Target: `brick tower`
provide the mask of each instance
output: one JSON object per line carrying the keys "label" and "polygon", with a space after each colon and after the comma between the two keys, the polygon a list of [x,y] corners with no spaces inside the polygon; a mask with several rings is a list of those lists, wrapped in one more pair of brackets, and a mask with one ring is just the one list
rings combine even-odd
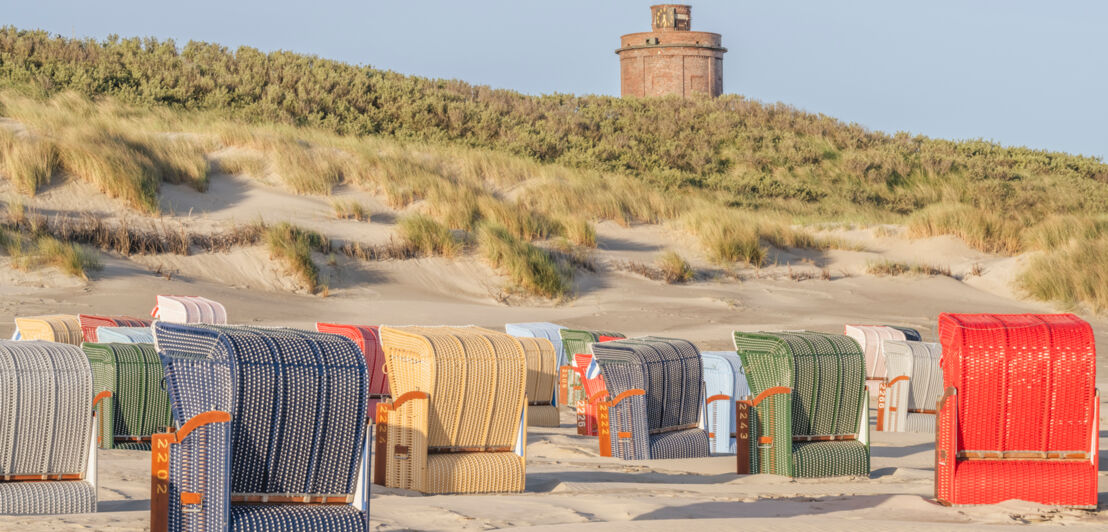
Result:
{"label": "brick tower", "polygon": [[721,46],[721,35],[716,33],[691,31],[691,5],[662,4],[651,6],[652,31],[628,34],[621,36],[621,46],[615,53],[620,57],[621,75],[621,96],[648,97],[675,94],[687,98],[697,93],[716,97],[722,93],[722,56],[727,50]]}

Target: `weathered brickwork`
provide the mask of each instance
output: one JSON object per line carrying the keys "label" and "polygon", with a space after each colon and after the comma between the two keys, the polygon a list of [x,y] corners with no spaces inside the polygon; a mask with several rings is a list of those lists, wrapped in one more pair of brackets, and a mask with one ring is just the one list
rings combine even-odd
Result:
{"label": "weathered brickwork", "polygon": [[689,97],[698,94],[720,96],[723,87],[722,60],[726,49],[721,46],[721,36],[715,33],[691,31],[691,6],[685,5],[664,4],[651,6],[651,21],[652,31],[628,34],[621,37],[621,47],[615,52],[620,56],[621,70],[621,96],[648,97],[674,94]]}

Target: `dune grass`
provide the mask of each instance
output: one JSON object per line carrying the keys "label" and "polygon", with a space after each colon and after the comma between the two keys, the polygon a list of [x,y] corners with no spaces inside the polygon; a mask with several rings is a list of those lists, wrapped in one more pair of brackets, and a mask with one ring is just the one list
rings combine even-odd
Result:
{"label": "dune grass", "polygon": [[95,252],[74,243],[61,241],[49,235],[28,236],[18,232],[0,229],[0,245],[11,259],[11,266],[25,271],[44,267],[54,267],[68,275],[87,280],[90,272],[101,270],[103,266]]}
{"label": "dune grass", "polygon": [[462,244],[449,229],[431,218],[421,214],[415,214],[400,219],[398,228],[400,236],[408,245],[416,249],[423,256],[440,256],[452,257],[462,251]]}
{"label": "dune grass", "polygon": [[5,129],[0,128],[0,170],[15,186],[20,193],[31,196],[35,195],[40,188],[48,184],[59,167],[59,160],[57,148],[52,142],[43,139],[21,138]]}
{"label": "dune grass", "polygon": [[1077,240],[1061,245],[1050,251],[1045,251],[1032,258],[1026,269],[1018,276],[1017,283],[1022,290],[1034,297],[1043,300],[1060,302],[1067,307],[1074,307],[1083,302],[1097,312],[1108,311],[1108,268],[1103,260],[1108,256],[1108,234],[1094,239]]}
{"label": "dune grass", "polygon": [[879,276],[898,276],[907,274],[921,276],[952,276],[949,267],[915,263],[909,263],[884,260],[885,261],[872,262],[867,265],[867,273]]}
{"label": "dune grass", "polygon": [[688,282],[694,278],[695,272],[686,260],[677,253],[673,251],[665,251],[659,258],[657,262],[657,266],[660,270],[665,281],[671,284]]}
{"label": "dune grass", "polygon": [[572,270],[558,263],[548,252],[514,236],[506,228],[486,222],[478,230],[477,243],[482,253],[492,266],[508,276],[517,289],[528,294],[554,299],[559,299],[566,296],[572,288]]}
{"label": "dune grass", "polygon": [[312,257],[312,251],[322,250],[327,247],[327,240],[318,233],[285,222],[268,227],[265,232],[265,242],[271,257],[282,261],[290,272],[297,276],[304,287],[311,293],[315,294],[326,287],[320,280],[319,269]]}
{"label": "dune grass", "polygon": [[345,219],[361,221],[366,221],[370,219],[371,213],[370,209],[363,204],[354,200],[333,200],[331,204],[336,218],[341,219]]}

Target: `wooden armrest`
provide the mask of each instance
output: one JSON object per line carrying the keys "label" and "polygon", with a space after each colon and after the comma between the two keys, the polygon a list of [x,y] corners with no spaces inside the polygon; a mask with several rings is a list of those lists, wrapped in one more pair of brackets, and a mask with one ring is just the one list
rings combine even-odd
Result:
{"label": "wooden armrest", "polygon": [[886,383],[886,387],[891,387],[895,384],[902,381],[908,381],[909,377],[906,375],[902,375],[890,380]]}
{"label": "wooden armrest", "polygon": [[716,401],[727,401],[731,399],[730,395],[722,394],[718,394],[707,398],[705,402],[706,405],[710,405],[712,403]]}
{"label": "wooden armrest", "polygon": [[[169,491],[169,452],[171,445],[180,443],[193,431],[205,425],[232,421],[229,412],[214,410],[199,414],[190,419],[177,431],[154,434],[151,438],[152,443],[151,462],[152,466],[151,493],[151,532],[164,532],[168,529]],[[182,504],[201,504],[202,494],[194,493],[182,493]]]}
{"label": "wooden armrest", "polygon": [[92,403],[92,408],[95,409],[100,402],[105,399],[112,397],[113,393],[110,391],[103,391],[96,395]]}
{"label": "wooden armrest", "polygon": [[608,402],[608,407],[614,407],[624,400],[634,396],[641,396],[645,395],[645,391],[641,389],[629,389],[619,394],[615,398]]}
{"label": "wooden armrest", "polygon": [[751,401],[748,403],[752,406],[755,407],[767,398],[775,395],[791,393],[792,389],[790,387],[780,386],[769,388],[761,393]]}
{"label": "wooden armrest", "polygon": [[588,404],[597,404],[600,399],[606,398],[610,395],[607,390],[602,390],[587,399]]}
{"label": "wooden armrest", "polygon": [[422,391],[411,391],[396,397],[393,402],[381,402],[377,403],[375,449],[373,453],[374,464],[373,469],[373,483],[383,486],[386,485],[386,477],[388,446],[390,442],[389,435],[389,412],[397,410],[406,403],[417,400],[429,400],[429,393]]}

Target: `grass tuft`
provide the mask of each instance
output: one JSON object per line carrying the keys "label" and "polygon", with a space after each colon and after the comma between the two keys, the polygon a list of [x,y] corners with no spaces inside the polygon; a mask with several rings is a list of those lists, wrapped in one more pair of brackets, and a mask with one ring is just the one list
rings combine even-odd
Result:
{"label": "grass tuft", "polygon": [[20,193],[33,196],[44,186],[48,184],[59,167],[59,158],[56,146],[48,140],[20,138],[0,127],[0,168]]}
{"label": "grass tuft", "polygon": [[285,222],[267,228],[265,232],[265,241],[271,257],[283,261],[288,269],[297,276],[308,291],[314,294],[325,287],[320,281],[319,270],[312,257],[312,251],[323,251],[329,247],[325,238],[319,233],[301,228]]}
{"label": "grass tuft", "polygon": [[504,272],[519,289],[528,294],[553,299],[560,299],[570,291],[572,282],[572,270],[559,264],[548,251],[537,247],[512,235],[506,228],[493,224],[483,224],[478,231],[478,244],[483,254],[493,267]]}
{"label": "grass tuft", "polygon": [[694,271],[687,261],[674,251],[667,251],[658,259],[657,266],[661,270],[663,278],[666,282],[671,284],[691,281],[694,277]]}
{"label": "grass tuft", "polygon": [[341,219],[348,219],[360,221],[365,221],[370,219],[371,215],[371,211],[363,204],[353,200],[333,200],[331,204],[336,218]]}
{"label": "grass tuft", "polygon": [[886,260],[882,261],[869,263],[866,272],[872,275],[883,276],[898,276],[908,274],[923,276],[952,276],[950,269],[946,267],[923,264],[897,262]]}
{"label": "grass tuft", "polygon": [[449,229],[427,216],[420,214],[416,214],[400,219],[399,224],[399,232],[402,239],[424,256],[432,256],[439,255],[451,257],[462,251],[462,244]]}

